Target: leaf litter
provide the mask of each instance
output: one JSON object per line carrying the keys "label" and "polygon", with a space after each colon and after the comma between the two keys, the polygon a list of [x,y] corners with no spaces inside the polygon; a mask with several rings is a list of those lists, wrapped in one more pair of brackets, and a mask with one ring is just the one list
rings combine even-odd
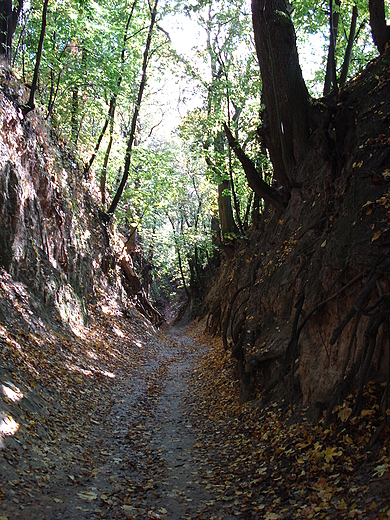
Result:
{"label": "leaf litter", "polygon": [[322,416],[316,424],[308,421],[303,410],[292,410],[282,402],[260,407],[258,399],[244,406],[239,403],[240,390],[234,362],[223,349],[220,339],[203,336],[204,323],[195,323],[185,329],[157,330],[133,309],[125,309],[114,301],[108,303],[104,298],[89,309],[89,323],[76,331],[62,326],[37,307],[21,286],[3,272],[0,285],[0,302],[1,381],[0,518],[57,519],[165,518],[169,519],[294,518],[389,518],[390,466],[387,418],[380,417],[376,386],[368,385],[363,412],[357,417],[352,413],[353,394],[335,409],[337,420],[326,429]]}

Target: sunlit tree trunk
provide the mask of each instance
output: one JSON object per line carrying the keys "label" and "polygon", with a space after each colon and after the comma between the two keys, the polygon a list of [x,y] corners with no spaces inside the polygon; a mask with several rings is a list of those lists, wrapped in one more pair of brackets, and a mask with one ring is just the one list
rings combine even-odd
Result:
{"label": "sunlit tree trunk", "polygon": [[[93,153],[88,163],[84,167],[84,175],[87,176],[90,170],[100,148],[100,146],[108,126],[110,122],[114,121],[117,99],[123,78],[123,69],[125,62],[125,55],[126,47],[128,39],[128,32],[130,24],[132,18],[137,4],[137,0],[134,0],[131,11],[128,17],[123,40],[123,44],[121,53],[120,68],[120,74],[117,81],[116,90],[111,98],[108,112],[96,145]],[[112,138],[109,139],[112,145]],[[111,146],[108,147],[111,149]]]}
{"label": "sunlit tree trunk", "polygon": [[116,209],[124,189],[126,185],[130,169],[132,151],[135,138],[136,129],[139,113],[147,78],[146,74],[149,60],[149,56],[153,31],[156,22],[157,12],[158,0],[155,0],[154,6],[151,12],[151,19],[147,38],[144,53],[142,69],[142,75],[137,98],[134,109],[130,133],[127,143],[124,172],[119,186],[117,191],[105,216],[106,220],[110,220]]}

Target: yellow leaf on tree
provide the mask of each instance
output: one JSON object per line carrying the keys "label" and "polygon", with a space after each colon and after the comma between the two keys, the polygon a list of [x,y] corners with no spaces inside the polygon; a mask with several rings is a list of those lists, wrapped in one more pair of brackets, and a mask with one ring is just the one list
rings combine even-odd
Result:
{"label": "yellow leaf on tree", "polygon": [[381,235],[381,231],[376,231],[378,232],[375,232],[372,238],[372,242],[376,241]]}

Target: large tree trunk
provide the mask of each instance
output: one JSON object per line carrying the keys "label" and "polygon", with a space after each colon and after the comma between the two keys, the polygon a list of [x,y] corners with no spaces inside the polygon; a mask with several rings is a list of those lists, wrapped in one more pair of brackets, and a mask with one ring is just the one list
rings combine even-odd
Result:
{"label": "large tree trunk", "polygon": [[310,99],[306,86],[303,79],[297,52],[295,31],[289,15],[287,2],[283,0],[252,0],[252,12],[256,49],[261,71],[263,83],[263,100],[265,104],[265,117],[264,124],[261,134],[269,151],[274,168],[274,177],[283,188],[287,194],[295,184],[294,173],[296,164],[307,152],[309,133],[308,115]]}
{"label": "large tree trunk", "polygon": [[390,40],[390,26],[386,25],[386,21],[384,4],[384,0],[369,0],[370,21],[372,32],[374,42],[378,49],[381,54],[384,52],[386,45]]}

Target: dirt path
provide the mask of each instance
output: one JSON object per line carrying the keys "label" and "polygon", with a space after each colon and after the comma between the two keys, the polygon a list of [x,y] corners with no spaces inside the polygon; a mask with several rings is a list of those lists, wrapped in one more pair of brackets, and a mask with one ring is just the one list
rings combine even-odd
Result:
{"label": "dirt path", "polygon": [[[40,487],[38,479],[31,482],[31,472],[24,470],[27,480],[11,478],[3,481],[4,499],[1,503],[0,519],[18,518],[50,520],[61,519],[77,520],[127,518],[167,518],[171,519],[200,518],[234,518],[229,515],[209,512],[215,505],[202,480],[201,473],[205,471],[192,457],[198,433],[191,422],[191,411],[195,403],[191,401],[192,388],[190,379],[204,348],[199,345],[181,329],[172,329],[156,338],[149,336],[149,343],[142,353],[136,369],[123,374],[101,398],[101,408],[94,411],[92,422],[93,428],[88,428],[84,439],[75,437],[68,445],[69,457],[59,457],[63,463],[56,467],[56,457],[52,457],[52,467],[46,465],[48,479]],[[52,451],[46,443],[45,449],[35,448],[36,459],[50,459]],[[76,433],[82,431],[82,426],[77,425]]]}
{"label": "dirt path", "polygon": [[[135,375],[128,379],[112,398],[114,403],[111,412],[102,429],[102,448],[99,452],[105,456],[97,468],[96,476],[83,486],[78,486],[68,498],[61,518],[77,519],[102,518],[146,518],[155,515],[176,519],[197,517],[197,513],[206,507],[210,497],[199,481],[198,468],[191,455],[197,438],[188,417],[188,407],[185,403],[191,390],[189,378],[201,350],[181,329],[170,331],[157,350],[153,349],[153,356],[142,365]],[[91,497],[90,506],[86,507],[87,497]]]}

